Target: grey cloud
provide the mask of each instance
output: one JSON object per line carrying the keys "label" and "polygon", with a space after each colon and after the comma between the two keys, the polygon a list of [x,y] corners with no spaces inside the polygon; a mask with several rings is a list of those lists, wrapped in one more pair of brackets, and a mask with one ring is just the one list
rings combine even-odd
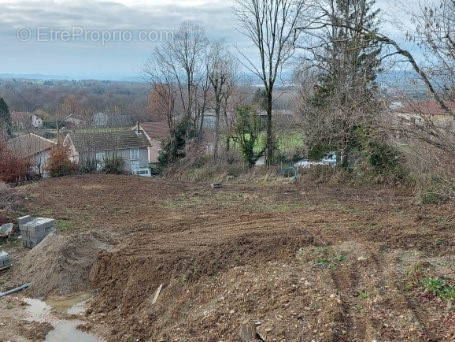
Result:
{"label": "grey cloud", "polygon": [[[250,48],[251,46],[239,32],[232,10],[232,2],[228,0],[207,1],[204,5],[194,6],[183,6],[178,3],[165,5],[150,1],[150,5],[125,5],[116,1],[100,0],[79,0],[57,1],[49,0],[35,1],[31,0],[9,1],[0,0],[2,15],[0,19],[0,36],[3,48],[8,49],[9,53],[6,63],[0,66],[0,72],[20,72],[25,69],[29,72],[64,73],[75,72],[97,72],[98,70],[121,69],[128,71],[135,69],[143,62],[152,49],[153,44],[140,44],[136,42],[110,44],[102,46],[88,42],[79,42],[67,43],[58,42],[42,44],[32,43],[21,43],[16,40],[16,29],[23,26],[33,28],[44,26],[56,29],[70,29],[75,26],[90,30],[169,30],[175,28],[184,20],[198,21],[206,27],[208,35],[212,38],[224,38],[228,43]],[[397,0],[379,0],[377,4],[388,12],[397,11],[392,4]],[[402,33],[397,31],[392,24],[386,28],[398,36]],[[53,65],[48,62],[52,58],[58,58],[59,62]],[[406,2],[415,4],[418,0],[409,0]]]}

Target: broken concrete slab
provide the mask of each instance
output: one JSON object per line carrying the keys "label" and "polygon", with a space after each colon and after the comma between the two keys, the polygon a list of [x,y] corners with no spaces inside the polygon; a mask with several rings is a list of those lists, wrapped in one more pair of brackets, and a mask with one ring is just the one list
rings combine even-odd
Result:
{"label": "broken concrete slab", "polygon": [[8,238],[12,233],[14,228],[14,224],[12,223],[8,223],[0,226],[0,238]]}
{"label": "broken concrete slab", "polygon": [[28,248],[33,248],[41,242],[46,236],[55,231],[55,221],[54,219],[38,217],[36,218],[29,216],[25,216],[18,219],[19,226],[20,232],[22,236],[24,246]]}
{"label": "broken concrete slab", "polygon": [[8,253],[1,251],[0,254],[0,271],[10,268],[12,266],[11,261],[11,260]]}

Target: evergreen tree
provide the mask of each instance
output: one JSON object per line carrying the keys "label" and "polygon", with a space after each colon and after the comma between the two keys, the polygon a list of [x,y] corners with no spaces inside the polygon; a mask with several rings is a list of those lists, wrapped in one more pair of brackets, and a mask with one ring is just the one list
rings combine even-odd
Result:
{"label": "evergreen tree", "polygon": [[9,109],[6,103],[3,98],[0,98],[0,130],[1,132],[5,132],[7,135],[11,135],[11,126],[12,128],[11,115]]}
{"label": "evergreen tree", "polygon": [[367,36],[361,31],[362,27],[370,32],[377,32],[379,10],[374,10],[375,0],[330,0],[332,11],[329,15],[331,28],[326,37],[327,43],[325,50],[319,58],[325,72],[321,75],[319,87],[314,99],[319,106],[324,104],[324,99],[331,97],[336,91],[342,103],[355,92],[359,96],[365,96],[370,97],[375,91],[376,86],[375,82],[380,66],[380,61],[379,57],[382,47],[380,43],[374,39],[374,35]]}
{"label": "evergreen tree", "polygon": [[344,166],[348,165],[350,152],[356,144],[355,140],[356,130],[370,120],[374,115],[377,88],[375,80],[380,69],[380,56],[382,49],[381,43],[374,39],[374,35],[367,36],[363,33],[362,28],[375,33],[378,29],[379,20],[378,18],[379,10],[374,10],[375,0],[326,0],[324,11],[327,19],[330,23],[329,28],[321,39],[323,48],[315,57],[321,70],[319,80],[313,96],[309,99],[308,104],[311,109],[306,112],[306,123],[307,146],[310,155],[319,158],[328,151],[339,151],[340,160]]}

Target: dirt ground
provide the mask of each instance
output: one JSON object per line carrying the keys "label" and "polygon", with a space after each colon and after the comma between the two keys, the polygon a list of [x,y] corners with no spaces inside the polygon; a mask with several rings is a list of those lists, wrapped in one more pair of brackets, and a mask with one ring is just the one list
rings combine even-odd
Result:
{"label": "dirt ground", "polygon": [[[428,277],[442,277],[455,286],[455,204],[420,206],[409,189],[327,187],[305,184],[290,184],[285,181],[246,183],[226,183],[222,189],[212,189],[209,184],[193,184],[157,179],[98,175],[47,180],[20,188],[27,200],[21,211],[57,218],[58,234],[71,240],[75,234],[100,232],[112,234],[109,247],[96,252],[86,281],[93,298],[86,316],[93,326],[108,327],[103,336],[109,341],[235,341],[248,340],[247,334],[256,335],[256,340],[277,341],[455,341],[455,310],[447,301],[425,291],[421,281]],[[21,281],[11,274],[0,274],[0,285],[7,286]],[[26,253],[16,243],[2,248],[18,253]],[[45,289],[56,289],[55,283]]]}

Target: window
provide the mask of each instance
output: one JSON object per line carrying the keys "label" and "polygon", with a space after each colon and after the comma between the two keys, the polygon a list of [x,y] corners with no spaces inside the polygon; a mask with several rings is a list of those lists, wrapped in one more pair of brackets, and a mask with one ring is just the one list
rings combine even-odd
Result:
{"label": "window", "polygon": [[97,152],[96,154],[96,158],[97,170],[100,171],[104,166],[104,160],[106,156],[106,153],[104,152]]}
{"label": "window", "polygon": [[105,152],[97,152],[96,155],[96,159],[99,163],[100,162],[104,161],[105,157]]}
{"label": "window", "polygon": [[130,160],[139,160],[140,158],[140,149],[131,149],[130,152]]}

